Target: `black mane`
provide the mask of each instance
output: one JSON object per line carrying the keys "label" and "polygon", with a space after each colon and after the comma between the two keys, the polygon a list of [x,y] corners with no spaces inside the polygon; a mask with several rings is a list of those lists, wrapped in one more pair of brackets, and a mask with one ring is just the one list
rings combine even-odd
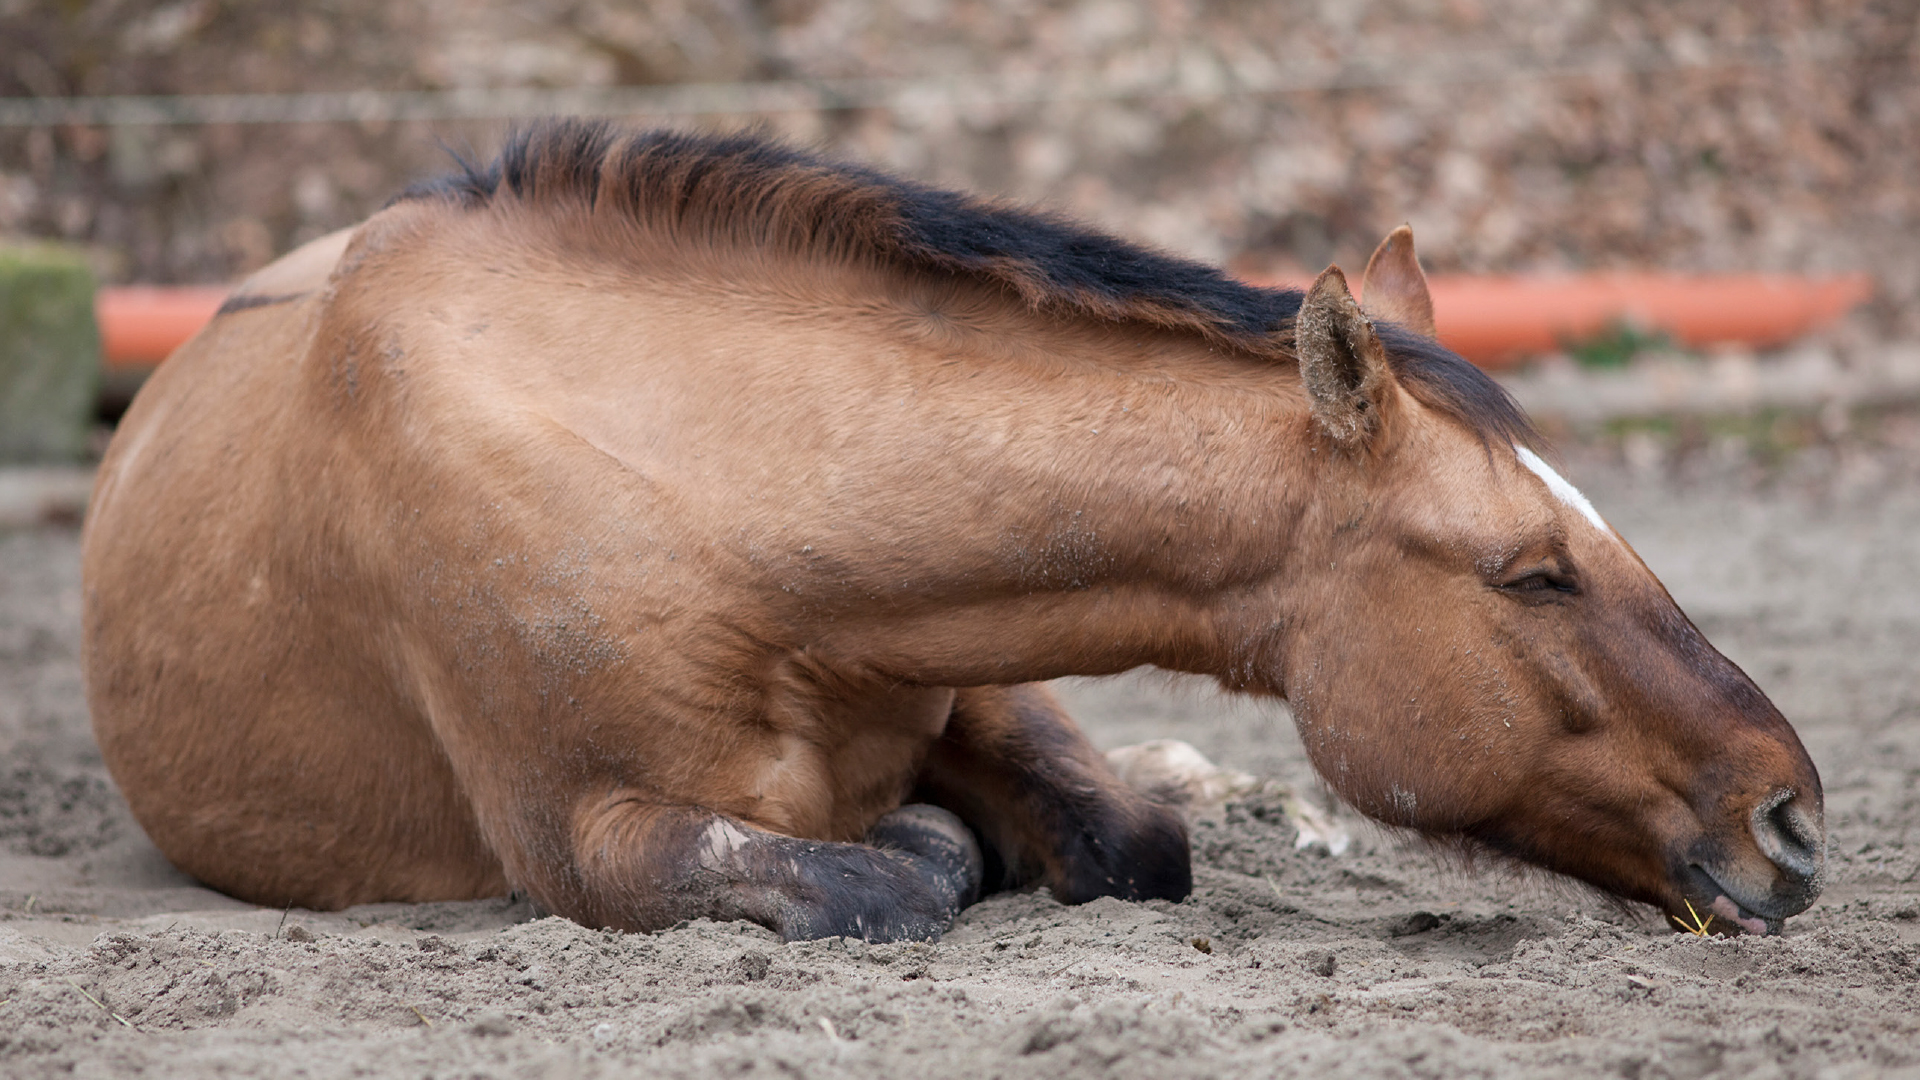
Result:
{"label": "black mane", "polygon": [[[1036,307],[1073,312],[1097,319],[1191,330],[1243,350],[1265,354],[1291,354],[1292,324],[1304,297],[1298,290],[1254,287],[1215,268],[1133,244],[1053,215],[993,203],[807,152],[761,136],[627,130],[606,121],[566,119],[541,122],[513,132],[496,158],[484,166],[461,160],[459,172],[410,186],[395,201],[438,199],[476,207],[507,193],[526,203],[573,203],[598,212],[621,211],[684,231],[725,231],[759,245],[828,252],[999,282]],[[1433,341],[1383,322],[1377,327],[1402,383],[1425,404],[1452,415],[1486,438],[1521,444],[1538,442],[1530,423],[1504,389],[1472,365]]]}

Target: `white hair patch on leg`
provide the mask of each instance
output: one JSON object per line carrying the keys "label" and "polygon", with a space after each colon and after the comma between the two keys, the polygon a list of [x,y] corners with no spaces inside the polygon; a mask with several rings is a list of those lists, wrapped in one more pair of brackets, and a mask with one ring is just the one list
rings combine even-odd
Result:
{"label": "white hair patch on leg", "polygon": [[1553,495],[1565,504],[1577,510],[1602,533],[1611,535],[1613,531],[1587,498],[1534,452],[1524,447],[1516,447],[1516,454],[1520,463],[1543,480]]}
{"label": "white hair patch on leg", "polygon": [[724,819],[717,818],[707,826],[703,834],[703,843],[700,853],[700,862],[704,868],[712,870],[726,870],[734,864],[736,853],[748,843],[750,838],[746,833]]}

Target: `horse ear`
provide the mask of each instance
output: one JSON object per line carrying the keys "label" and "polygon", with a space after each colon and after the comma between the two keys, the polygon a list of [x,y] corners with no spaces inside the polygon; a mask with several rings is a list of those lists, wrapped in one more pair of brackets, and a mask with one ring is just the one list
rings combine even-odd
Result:
{"label": "horse ear", "polygon": [[1375,317],[1394,322],[1416,333],[1430,338],[1437,337],[1433,306],[1426,278],[1417,260],[1410,226],[1402,224],[1386,237],[1371,256],[1363,276],[1362,293],[1364,309]]}
{"label": "horse ear", "polygon": [[1389,402],[1395,385],[1384,348],[1359,305],[1353,299],[1341,269],[1330,265],[1315,281],[1303,301],[1296,320],[1296,349],[1302,377],[1318,427],[1327,435],[1345,446],[1360,447],[1376,428],[1382,408]]}

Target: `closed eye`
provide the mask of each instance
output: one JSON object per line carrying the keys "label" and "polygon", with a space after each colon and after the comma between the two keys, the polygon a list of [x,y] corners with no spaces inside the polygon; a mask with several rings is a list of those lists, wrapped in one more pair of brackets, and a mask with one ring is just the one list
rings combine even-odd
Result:
{"label": "closed eye", "polygon": [[1550,598],[1555,594],[1576,594],[1580,591],[1577,581],[1569,574],[1552,568],[1538,568],[1496,585],[1503,592],[1542,599]]}

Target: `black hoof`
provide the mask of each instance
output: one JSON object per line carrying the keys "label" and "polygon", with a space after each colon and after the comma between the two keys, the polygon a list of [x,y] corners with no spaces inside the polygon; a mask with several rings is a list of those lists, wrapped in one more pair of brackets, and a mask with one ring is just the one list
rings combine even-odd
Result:
{"label": "black hoof", "polygon": [[811,844],[796,842],[780,857],[790,861],[799,886],[775,902],[775,909],[766,921],[788,941],[849,936],[875,943],[938,939],[961,909],[977,897],[983,875],[983,856],[971,832],[950,812],[933,806],[912,805],[886,815],[869,831],[864,844]]}
{"label": "black hoof", "polygon": [[1051,883],[1057,899],[1070,905],[1106,896],[1135,901],[1151,899],[1185,900],[1192,888],[1190,845],[1186,829],[1179,815],[1165,807],[1143,802],[1133,813],[1112,813],[1087,822],[1063,845],[1060,879]]}
{"label": "black hoof", "polygon": [[882,817],[868,832],[865,842],[893,854],[907,856],[914,870],[936,895],[949,899],[953,915],[978,900],[985,867],[981,848],[971,830],[954,813],[930,804],[909,804]]}

